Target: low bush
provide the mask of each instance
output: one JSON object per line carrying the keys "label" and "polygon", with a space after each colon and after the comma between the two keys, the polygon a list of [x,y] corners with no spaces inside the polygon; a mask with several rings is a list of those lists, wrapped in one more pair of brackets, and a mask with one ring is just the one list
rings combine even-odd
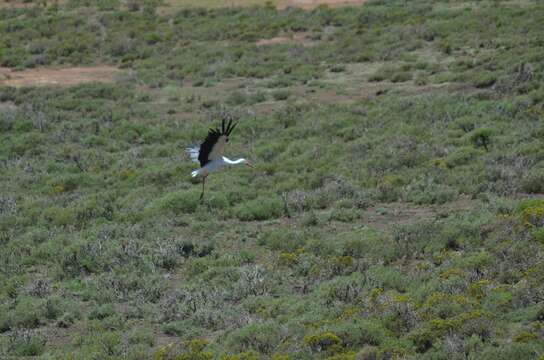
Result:
{"label": "low bush", "polygon": [[190,191],[183,191],[171,192],[156,200],[150,205],[150,211],[154,211],[157,209],[161,211],[171,212],[175,214],[187,213],[191,213],[195,212],[200,203],[199,196],[199,192],[192,190]]}
{"label": "low bush", "polygon": [[528,193],[544,193],[544,169],[535,169],[528,172],[524,177],[522,181],[521,186],[524,191]]}
{"label": "low bush", "polygon": [[261,197],[256,199],[247,201],[236,206],[233,210],[234,215],[240,220],[245,221],[264,220],[278,218],[283,214],[284,207],[280,199],[278,198]]}

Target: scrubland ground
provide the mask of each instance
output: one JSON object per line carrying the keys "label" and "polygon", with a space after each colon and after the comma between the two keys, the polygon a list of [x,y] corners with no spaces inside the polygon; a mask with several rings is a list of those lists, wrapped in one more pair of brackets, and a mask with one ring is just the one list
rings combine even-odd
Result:
{"label": "scrubland ground", "polygon": [[[220,8],[213,2],[71,0],[55,2],[5,1],[0,10],[0,358],[58,359],[543,359],[544,348],[544,3],[535,0],[507,1],[372,0],[353,7],[282,7],[280,3],[236,2]],[[187,145],[198,143],[223,117],[238,120],[227,155],[252,159],[257,169],[235,168],[210,176],[204,204],[198,203],[200,185],[188,176],[195,166],[182,152]]]}

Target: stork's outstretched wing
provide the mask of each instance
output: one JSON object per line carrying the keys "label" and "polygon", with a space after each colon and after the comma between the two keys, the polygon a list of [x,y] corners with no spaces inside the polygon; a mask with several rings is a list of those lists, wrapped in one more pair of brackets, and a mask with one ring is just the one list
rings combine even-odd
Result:
{"label": "stork's outstretched wing", "polygon": [[[210,129],[206,138],[198,150],[198,155],[196,155],[200,163],[201,167],[205,166],[210,161],[222,158],[225,146],[228,141],[229,136],[237,124],[233,124],[231,119],[225,128],[225,121],[223,119],[221,129]],[[193,150],[190,154],[192,159],[195,153]]]}

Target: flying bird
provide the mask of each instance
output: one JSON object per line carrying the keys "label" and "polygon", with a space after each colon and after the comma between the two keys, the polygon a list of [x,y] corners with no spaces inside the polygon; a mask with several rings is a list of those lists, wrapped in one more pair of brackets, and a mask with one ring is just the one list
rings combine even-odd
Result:
{"label": "flying bird", "polygon": [[249,160],[242,158],[235,160],[231,160],[223,155],[225,146],[229,141],[229,137],[237,124],[233,124],[231,119],[226,126],[224,118],[221,125],[221,129],[217,128],[210,128],[208,133],[205,139],[199,147],[189,147],[185,149],[193,161],[200,164],[200,168],[191,172],[192,177],[202,177],[202,192],[199,199],[202,201],[205,189],[205,180],[210,173],[227,166],[242,164],[253,167]]}

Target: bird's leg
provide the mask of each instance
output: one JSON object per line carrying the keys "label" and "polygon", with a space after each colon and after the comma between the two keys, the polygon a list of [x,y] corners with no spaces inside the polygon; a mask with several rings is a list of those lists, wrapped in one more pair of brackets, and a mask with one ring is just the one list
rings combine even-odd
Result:
{"label": "bird's leg", "polygon": [[203,202],[204,193],[205,189],[205,183],[206,177],[203,177],[202,184],[202,192],[200,196],[200,201]]}

